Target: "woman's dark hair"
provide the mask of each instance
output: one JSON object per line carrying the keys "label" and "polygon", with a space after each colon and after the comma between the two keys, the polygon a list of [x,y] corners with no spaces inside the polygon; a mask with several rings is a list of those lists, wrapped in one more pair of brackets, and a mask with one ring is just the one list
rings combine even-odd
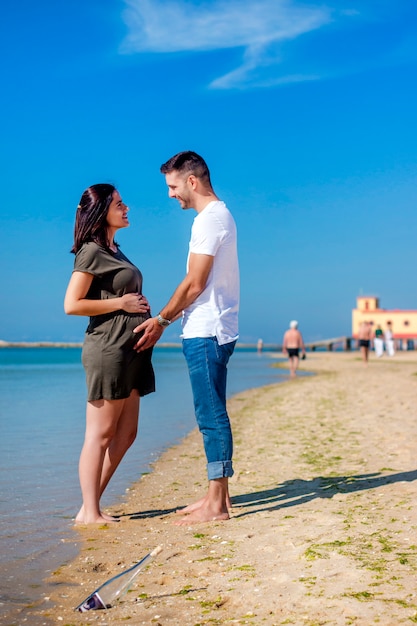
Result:
{"label": "woman's dark hair", "polygon": [[74,243],[71,252],[77,253],[84,243],[93,241],[107,250],[110,250],[107,235],[107,221],[106,221],[108,210],[113,198],[113,194],[116,189],[112,184],[95,184],[86,189],[82,195],[80,202],[77,208],[74,231]]}
{"label": "woman's dark hair", "polygon": [[160,170],[162,174],[170,173],[176,171],[182,174],[192,174],[197,178],[201,179],[205,184],[211,187],[210,174],[207,164],[201,156],[192,151],[184,151],[175,155],[160,167]]}

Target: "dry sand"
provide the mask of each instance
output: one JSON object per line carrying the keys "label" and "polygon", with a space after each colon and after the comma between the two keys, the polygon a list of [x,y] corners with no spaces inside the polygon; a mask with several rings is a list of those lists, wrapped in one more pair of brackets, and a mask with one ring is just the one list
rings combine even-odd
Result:
{"label": "dry sand", "polygon": [[[102,625],[142,624],[194,626],[206,624],[305,625],[396,625],[417,623],[417,518],[416,499],[417,477],[417,353],[409,352],[378,360],[373,357],[366,368],[355,353],[311,353],[301,367],[318,374],[246,392],[234,397],[229,404],[235,439],[235,475],[231,481],[233,505],[231,520],[183,527],[173,526],[174,510],[203,495],[206,489],[204,456],[199,434],[195,431],[179,445],[167,451],[155,465],[153,470],[130,489],[125,503],[111,512],[123,515],[120,523],[99,528],[85,527],[78,529],[82,542],[80,556],[53,574],[54,594],[35,611],[49,623],[68,625],[95,624]],[[127,568],[160,543],[164,551],[141,573],[123,602],[108,610],[77,614],[72,609],[91,591],[109,577]]]}

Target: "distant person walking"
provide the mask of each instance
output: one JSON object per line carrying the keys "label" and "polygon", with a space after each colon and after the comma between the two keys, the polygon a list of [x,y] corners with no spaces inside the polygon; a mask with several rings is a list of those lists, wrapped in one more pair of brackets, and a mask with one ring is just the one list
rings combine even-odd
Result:
{"label": "distant person walking", "polygon": [[86,374],[88,394],[85,439],[79,462],[79,473],[83,503],[76,517],[78,523],[104,523],[119,520],[102,512],[100,506],[100,497],[123,457],[136,438],[140,397],[155,390],[154,374],[151,362],[152,348],[138,354],[133,348],[137,339],[132,330],[150,316],[148,300],[142,295],[142,273],[123,254],[113,237],[119,229],[129,226],[128,209],[117,190],[110,184],[98,184],[90,187],[84,192],[77,208],[72,251],[75,255],[74,269],[66,291],[64,306],[66,314],[91,316],[85,336],[82,353],[82,361]]}
{"label": "distant person walking", "polygon": [[305,358],[306,351],[301,333],[298,329],[298,323],[295,319],[290,322],[289,328],[285,333],[283,339],[283,347],[282,349],[283,353],[287,355],[289,360],[290,376],[292,378],[296,376],[299,363],[299,355],[301,350],[303,358]]}
{"label": "distant person walking", "polygon": [[382,357],[384,352],[384,335],[380,325],[378,325],[375,331],[374,340],[374,345],[375,353],[378,358]]}
{"label": "distant person walking", "polygon": [[364,364],[367,365],[369,356],[369,351],[371,343],[372,335],[372,328],[370,323],[366,321],[362,321],[359,327],[358,334],[358,343],[359,349],[361,353]]}
{"label": "distant person walking", "polygon": [[389,357],[393,357],[395,353],[394,340],[392,329],[392,325],[391,322],[388,322],[387,325],[384,335],[386,350]]}
{"label": "distant person walking", "polygon": [[197,153],[186,151],[174,156],[161,166],[171,198],[176,198],[183,209],[193,208],[197,213],[192,226],[186,275],[158,316],[144,322],[137,330],[144,330],[144,334],[137,344],[139,350],[153,346],[160,338],[164,328],[182,315],[183,352],[188,366],[194,401],[195,415],[203,439],[207,462],[207,470],[209,483],[207,495],[178,512],[186,516],[175,523],[180,525],[229,519],[230,499],[228,489],[228,480],[233,474],[232,460],[233,444],[231,427],[226,407],[227,364],[234,350],[238,334],[239,275],[236,226],[233,218],[226,206],[215,194],[212,187],[208,168],[204,160]]}

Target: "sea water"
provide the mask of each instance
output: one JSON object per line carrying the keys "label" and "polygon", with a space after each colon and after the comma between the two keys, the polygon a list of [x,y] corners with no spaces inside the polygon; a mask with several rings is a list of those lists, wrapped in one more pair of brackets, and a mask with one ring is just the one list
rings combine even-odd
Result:
{"label": "sea water", "polygon": [[[80,505],[80,492],[78,478],[78,459],[84,437],[86,392],[84,373],[81,363],[81,350],[77,348],[0,348],[0,560],[2,575],[0,598],[0,624],[13,623],[9,618],[22,608],[41,599],[47,591],[46,577],[64,562],[76,554],[77,545],[72,521]],[[127,488],[145,472],[150,471],[152,464],[166,448],[178,442],[195,427],[191,392],[186,365],[180,348],[156,347],[153,358],[158,391],[141,399],[138,439],[126,455],[106,491],[102,501],[104,506],[114,503],[123,496]],[[243,390],[273,383],[287,376],[287,371],[271,368],[273,360],[268,352],[259,354],[254,350],[236,349],[229,363],[228,397]]]}

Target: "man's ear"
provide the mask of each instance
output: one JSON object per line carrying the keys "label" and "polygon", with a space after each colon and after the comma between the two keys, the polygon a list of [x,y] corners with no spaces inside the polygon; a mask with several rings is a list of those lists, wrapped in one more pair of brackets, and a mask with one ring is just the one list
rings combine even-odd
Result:
{"label": "man's ear", "polygon": [[196,188],[198,183],[198,179],[192,174],[190,174],[187,180],[187,182],[191,187],[194,191]]}

